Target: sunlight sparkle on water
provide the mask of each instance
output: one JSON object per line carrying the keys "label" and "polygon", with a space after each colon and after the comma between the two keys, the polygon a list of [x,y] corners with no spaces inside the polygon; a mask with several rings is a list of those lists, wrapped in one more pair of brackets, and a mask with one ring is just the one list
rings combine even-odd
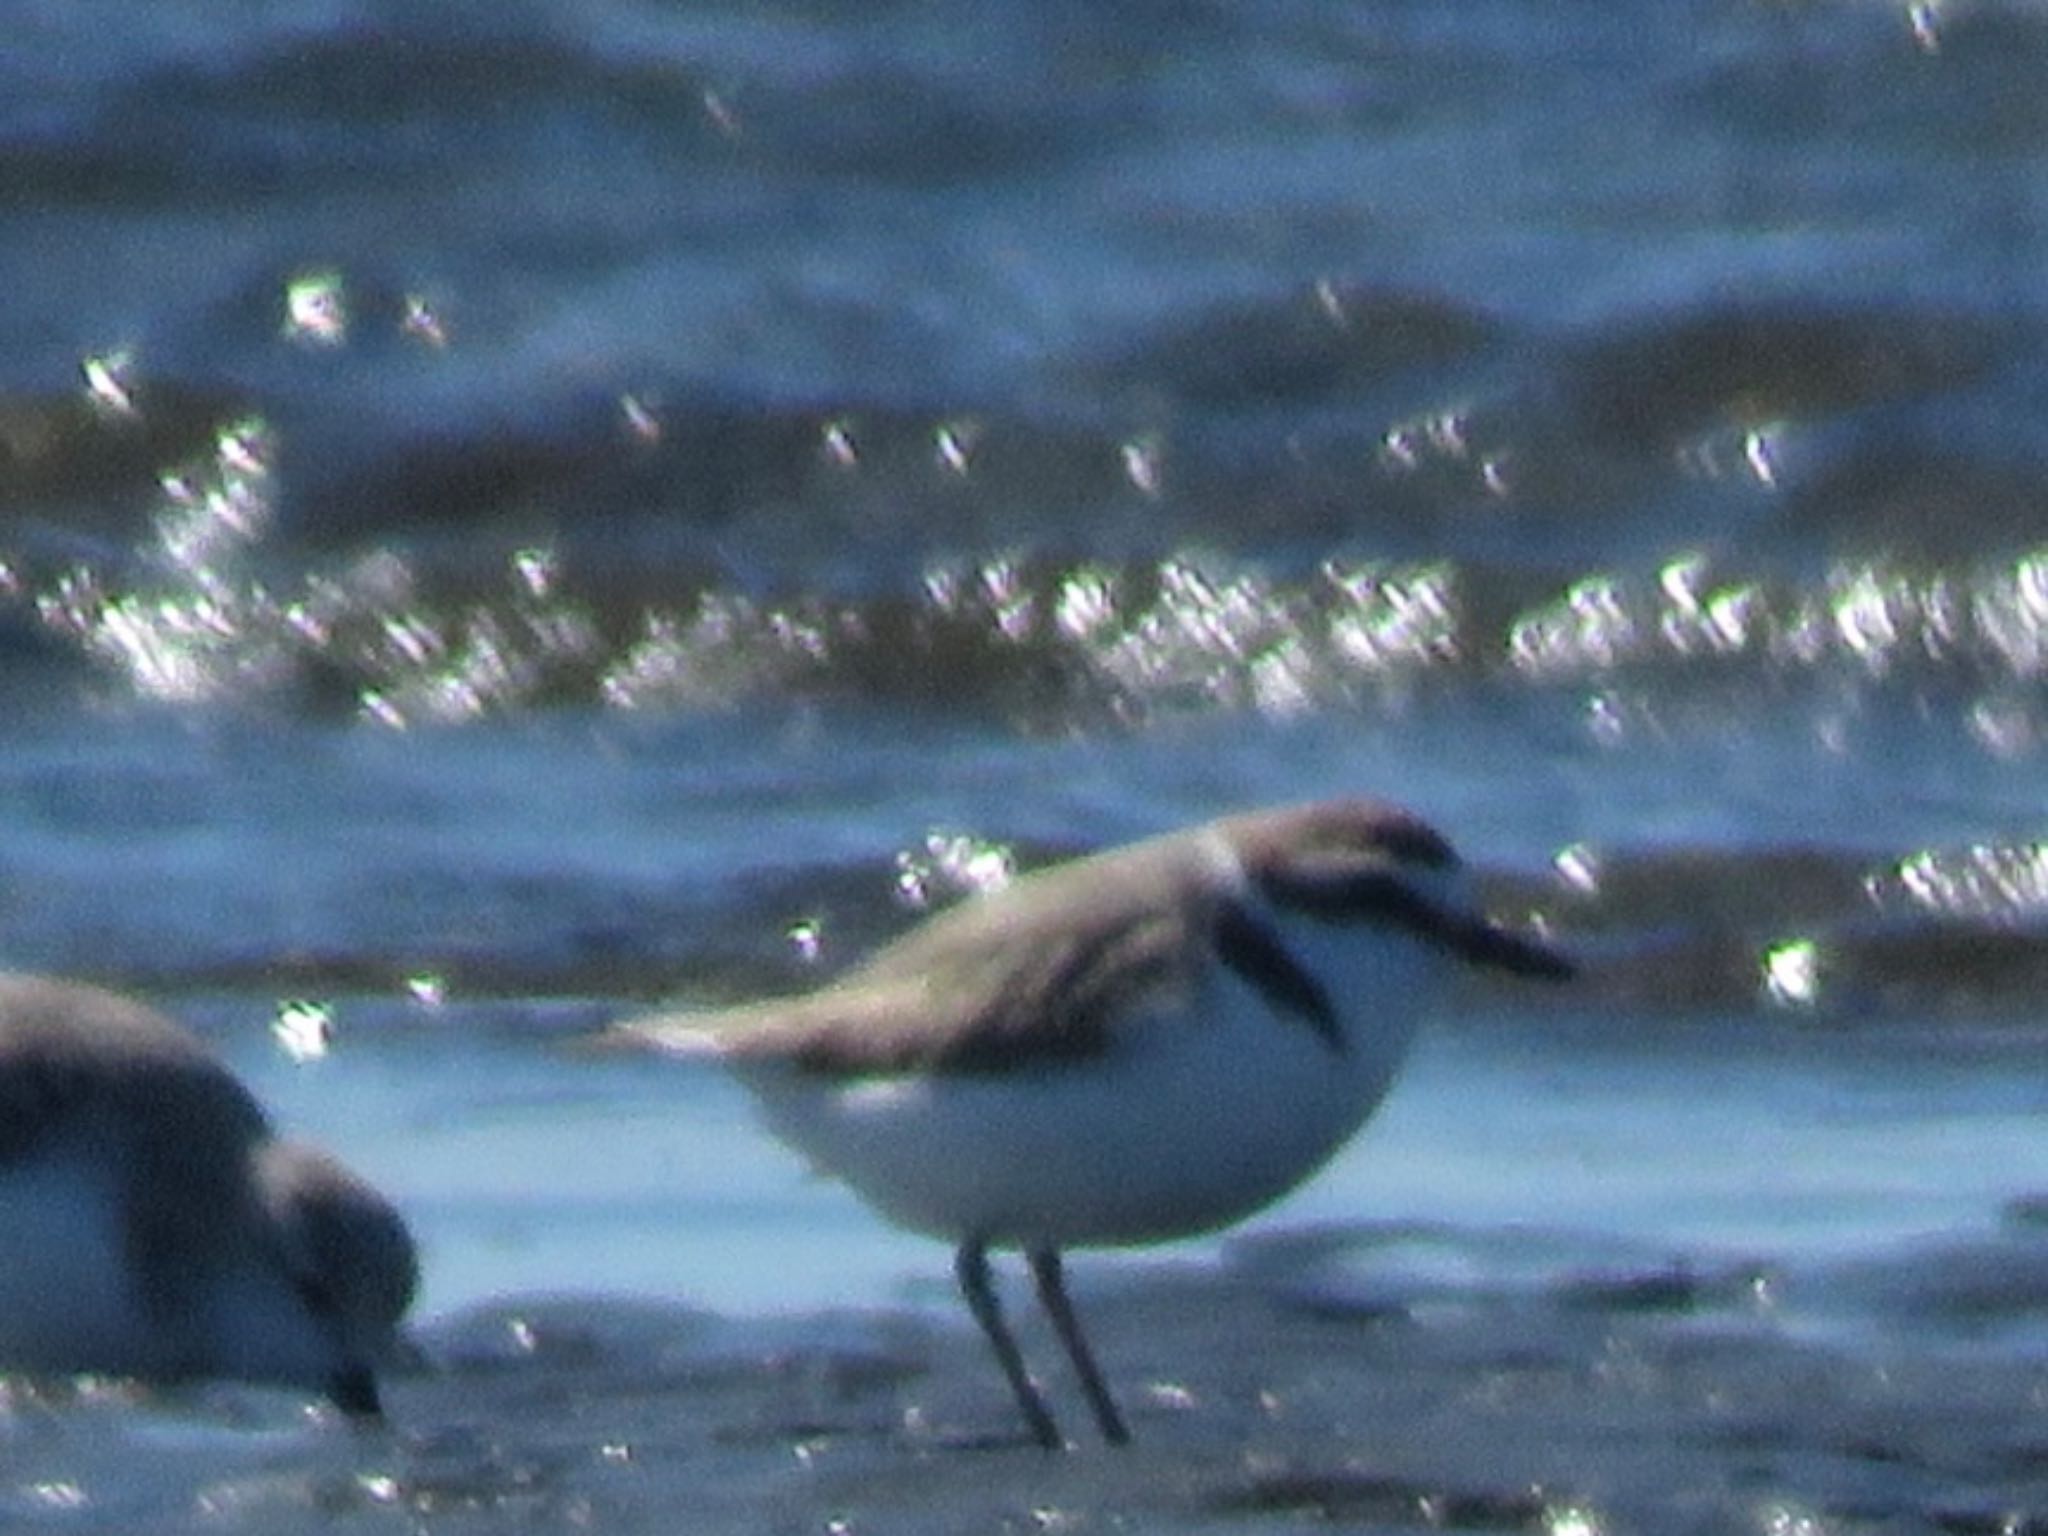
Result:
{"label": "sunlight sparkle on water", "polygon": [[1759,429],[1746,434],[1744,440],[1744,459],[1757,481],[1766,486],[1775,486],[1779,473],[1776,462],[1774,442],[1769,432]]}
{"label": "sunlight sparkle on water", "polygon": [[1553,1506],[1544,1510],[1543,1525],[1549,1536],[1600,1536],[1604,1529],[1596,1511],[1585,1505],[1572,1504]]}
{"label": "sunlight sparkle on water", "polygon": [[939,466],[955,475],[966,476],[970,469],[973,449],[981,434],[979,426],[973,422],[944,423],[934,430],[934,453]]}
{"label": "sunlight sparkle on water", "polygon": [[1870,569],[1852,572],[1832,592],[1830,604],[1836,630],[1845,649],[1875,669],[1886,667],[1899,645],[1901,634],[1899,604],[1904,595],[1899,586]]}
{"label": "sunlight sparkle on water", "polygon": [[222,662],[236,637],[234,615],[206,596],[162,600],[134,594],[110,601],[93,592],[86,605],[73,608],[71,620],[83,630],[92,653],[115,664],[139,694],[169,701],[195,701],[213,697],[228,678]]}
{"label": "sunlight sparkle on water", "polygon": [[1508,635],[1509,658],[1520,671],[1539,676],[1609,668],[1637,654],[1642,633],[1618,578],[1598,573],[1576,582],[1554,603],[1516,620]]}
{"label": "sunlight sparkle on water", "polygon": [[95,408],[112,416],[131,417],[136,414],[133,392],[135,361],[132,351],[124,348],[84,358],[81,364],[87,394]]}
{"label": "sunlight sparkle on water", "polygon": [[1258,649],[1257,639],[1269,630],[1275,616],[1267,583],[1251,573],[1227,576],[1212,573],[1191,557],[1163,561],[1158,571],[1159,594],[1150,609],[1136,616],[1115,647],[1100,658],[1118,680],[1147,692],[1162,687],[1191,687],[1209,696],[1228,684],[1244,659]]}
{"label": "sunlight sparkle on water", "polygon": [[989,610],[999,632],[1010,640],[1022,640],[1034,627],[1037,611],[1036,594],[1015,560],[999,557],[984,563],[979,572],[980,584],[989,604]]}
{"label": "sunlight sparkle on water", "polygon": [[46,1481],[33,1484],[27,1491],[31,1500],[37,1505],[46,1509],[62,1511],[76,1511],[85,1509],[90,1501],[83,1487],[77,1483],[69,1481]]}
{"label": "sunlight sparkle on water", "polygon": [[1597,893],[1600,883],[1600,863],[1598,855],[1586,844],[1575,844],[1561,850],[1554,856],[1553,867],[1562,881],[1576,890],[1589,895]]}
{"label": "sunlight sparkle on water", "polygon": [[1821,1517],[1792,1505],[1774,1502],[1765,1506],[1759,1515],[1759,1528],[1764,1536],[1826,1536],[1831,1528]]}
{"label": "sunlight sparkle on water", "polygon": [[919,849],[898,851],[894,881],[898,900],[918,910],[929,906],[935,898],[961,894],[983,894],[999,890],[1009,884],[1014,875],[1014,857],[1009,846],[968,835],[934,830],[926,835]]}
{"label": "sunlight sparkle on water", "polygon": [[[1894,877],[1897,887],[1917,906],[1943,916],[2019,920],[2048,909],[2048,845],[2037,843],[2006,845],[1979,843],[1960,850],[1923,850],[1899,861]],[[1879,880],[1876,894],[1882,897],[1884,882]]]}
{"label": "sunlight sparkle on water", "polygon": [[1816,944],[1810,939],[1791,939],[1772,946],[1765,952],[1763,963],[1765,993],[1771,1001],[1781,1007],[1809,1008],[1817,1004],[1820,984],[1819,950]]}
{"label": "sunlight sparkle on water", "polygon": [[658,443],[664,434],[661,423],[651,404],[638,395],[627,393],[620,396],[620,410],[628,435],[637,442],[650,445]]}
{"label": "sunlight sparkle on water", "polygon": [[821,431],[821,447],[828,460],[840,468],[853,469],[859,465],[859,452],[849,423],[843,420],[835,420],[825,424]]}
{"label": "sunlight sparkle on water", "polygon": [[337,270],[324,269],[299,274],[287,283],[285,294],[285,317],[281,331],[288,340],[322,346],[337,346],[347,339],[349,316],[342,275]]}
{"label": "sunlight sparkle on water", "polygon": [[408,722],[403,712],[378,689],[363,689],[358,699],[359,709],[364,718],[391,730],[403,730],[407,728]]}
{"label": "sunlight sparkle on water", "polygon": [[1350,566],[1327,563],[1322,572],[1337,598],[1327,617],[1327,633],[1335,656],[1353,669],[1382,674],[1394,667],[1410,667],[1457,659],[1463,651],[1460,635],[1462,612],[1457,598],[1455,570],[1443,564],[1396,570],[1375,566]]}
{"label": "sunlight sparkle on water", "polygon": [[2031,677],[2048,670],[2048,552],[2033,551],[2014,562],[2010,568],[1976,585],[1971,595],[1970,614],[1975,630],[2016,675]]}
{"label": "sunlight sparkle on water", "polygon": [[1659,573],[1658,587],[1664,603],[1658,618],[1659,635],[1676,655],[1727,655],[1744,649],[1752,640],[1759,598],[1754,588],[1745,584],[1704,591],[1709,568],[1706,556],[1690,551],[1668,561]]}
{"label": "sunlight sparkle on water", "polygon": [[1146,495],[1156,497],[1162,488],[1163,449],[1156,440],[1148,438],[1128,441],[1120,446],[1120,456],[1125,476],[1132,486]]}
{"label": "sunlight sparkle on water", "polygon": [[1941,44],[1940,29],[1942,6],[1934,0],[1917,0],[1906,7],[1906,16],[1916,45],[1929,54],[1939,52]]}
{"label": "sunlight sparkle on water", "polygon": [[659,611],[646,615],[644,633],[601,675],[600,690],[606,704],[622,709],[729,706],[749,694],[782,684],[830,660],[825,630],[784,611],[760,607],[744,596],[707,591],[699,597],[696,611],[687,621]]}
{"label": "sunlight sparkle on water", "polygon": [[784,933],[800,961],[807,964],[814,964],[821,957],[823,941],[821,924],[816,919],[801,919],[790,924]]}
{"label": "sunlight sparkle on water", "polygon": [[2048,671],[2048,556],[2034,554],[1998,570],[1969,573],[1908,571],[1878,560],[1836,565],[1816,587],[1772,590],[1759,581],[1725,581],[1710,587],[1706,557],[1688,550],[1666,557],[1653,584],[1605,573],[1583,576],[1552,601],[1526,610],[1508,626],[1507,653],[1517,670],[1538,679],[1578,676],[1673,658],[1742,660],[1758,656],[1777,668],[1816,668],[1847,661],[1864,677],[1880,682],[1905,665],[1983,657],[2024,678]]}
{"label": "sunlight sparkle on water", "polygon": [[1313,660],[1299,635],[1287,635],[1250,661],[1249,667],[1250,695],[1253,706],[1268,717],[1279,718],[1308,714],[1316,702],[1313,680],[1315,673]]}
{"label": "sunlight sparkle on water", "polygon": [[447,986],[445,977],[435,973],[421,972],[407,977],[403,983],[404,989],[414,1001],[424,1007],[434,1008],[442,1005],[446,1000]]}
{"label": "sunlight sparkle on water", "polygon": [[407,294],[403,300],[399,328],[402,334],[436,349],[446,348],[449,339],[443,319],[422,294]]}
{"label": "sunlight sparkle on water", "polygon": [[1106,567],[1084,566],[1071,572],[1059,582],[1054,604],[1055,624],[1061,633],[1072,640],[1085,641],[1112,626],[1118,617],[1118,585],[1115,573]]}
{"label": "sunlight sparkle on water", "polygon": [[546,598],[555,585],[559,574],[557,557],[552,549],[531,547],[517,551],[512,558],[512,566],[517,582],[527,595],[537,598]]}
{"label": "sunlight sparkle on water", "polygon": [[323,1004],[300,1000],[281,1004],[271,1028],[273,1038],[286,1056],[297,1064],[324,1058],[330,1050],[333,1031],[333,1011]]}
{"label": "sunlight sparkle on water", "polygon": [[273,518],[271,472],[276,453],[275,435],[263,417],[248,416],[229,423],[216,434],[211,459],[161,476],[162,505],[154,520],[159,542],[170,561],[220,591],[226,586],[223,570],[228,562],[268,533]]}

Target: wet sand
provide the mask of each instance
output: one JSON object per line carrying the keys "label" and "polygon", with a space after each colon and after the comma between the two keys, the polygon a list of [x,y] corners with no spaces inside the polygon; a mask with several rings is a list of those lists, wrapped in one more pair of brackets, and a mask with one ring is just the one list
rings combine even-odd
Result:
{"label": "wet sand", "polygon": [[560,1530],[738,1532],[1393,1529],[1554,1532],[2048,1531],[2048,1349],[2042,1348],[2043,1253],[2024,1213],[1985,1241],[1788,1275],[1762,1265],[1636,1264],[1521,1283],[1446,1284],[1386,1273],[1391,1247],[1431,1234],[1303,1231],[1245,1246],[1222,1268],[1147,1262],[1078,1265],[1078,1298],[1136,1436],[1125,1451],[1099,1445],[1044,1325],[1011,1288],[1022,1339],[1075,1446],[1051,1455],[1028,1443],[981,1340],[944,1311],[861,1311],[740,1321],[665,1303],[612,1298],[514,1299],[431,1324],[422,1334],[433,1370],[392,1384],[389,1427],[355,1431],[280,1399],[224,1387],[157,1399],[116,1392],[17,1393],[0,1435],[9,1477],[0,1512],[71,1531],[121,1528],[141,1511],[96,1502],[97,1474],[149,1505],[153,1530]]}
{"label": "wet sand", "polygon": [[[1709,1275],[1670,1266],[1578,1276],[1537,1289],[1387,1297],[1319,1280],[1311,1250],[1218,1272],[1168,1266],[1082,1270],[1088,1323],[1133,1423],[1136,1445],[1120,1452],[1101,1447],[1043,1322],[1013,1306],[1074,1450],[1049,1456],[1027,1442],[981,1341],[961,1322],[876,1313],[743,1326],[686,1316],[638,1319],[647,1335],[609,1345],[601,1319],[542,1321],[530,1356],[459,1366],[449,1380],[399,1394],[400,1413],[443,1428],[398,1436],[405,1498],[434,1502],[437,1476],[524,1479],[532,1505],[570,1514],[585,1501],[599,1528],[633,1528],[670,1508],[696,1530],[1293,1529],[1317,1525],[1524,1531],[2048,1530],[2048,1358],[1920,1328],[1915,1306],[1954,1310],[1940,1281],[1997,1271],[1991,1251],[1860,1266],[1854,1276],[1794,1278],[1740,1266]],[[1778,1296],[1854,1290],[1894,1309],[1835,1329]],[[475,1379],[498,1411],[465,1417],[456,1406]],[[1995,1245],[2009,1264],[2025,1244]]]}

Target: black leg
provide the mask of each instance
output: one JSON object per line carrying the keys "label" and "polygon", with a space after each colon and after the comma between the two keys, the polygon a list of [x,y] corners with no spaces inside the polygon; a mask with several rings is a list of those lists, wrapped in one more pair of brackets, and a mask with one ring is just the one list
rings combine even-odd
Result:
{"label": "black leg", "polygon": [[1131,1436],[1101,1375],[1066,1294],[1061,1256],[1055,1248],[1032,1248],[1028,1256],[1043,1305],[1073,1365],[1106,1442],[1112,1445],[1125,1445]]}
{"label": "black leg", "polygon": [[956,1255],[956,1278],[973,1315],[989,1341],[1036,1441],[1047,1449],[1062,1449],[1064,1442],[1043,1399],[1027,1374],[1019,1351],[1005,1323],[991,1286],[985,1244],[976,1238],[963,1242]]}

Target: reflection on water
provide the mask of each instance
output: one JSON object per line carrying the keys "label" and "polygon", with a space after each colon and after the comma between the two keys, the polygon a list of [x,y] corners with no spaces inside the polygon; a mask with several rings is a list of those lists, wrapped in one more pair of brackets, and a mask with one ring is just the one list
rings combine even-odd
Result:
{"label": "reflection on water", "polygon": [[[1371,389],[1340,414],[1267,416],[1175,389],[1172,358],[1255,361],[1299,324],[1287,299],[1190,341],[1167,341],[1096,388],[1095,414],[1151,413],[1162,425],[1139,432],[1046,421],[1020,408],[966,415],[632,403],[633,433],[606,414],[549,422],[543,434],[375,443],[359,471],[293,460],[294,439],[254,403],[207,417],[202,392],[151,381],[131,352],[88,355],[78,394],[14,403],[12,487],[40,508],[0,539],[0,615],[32,659],[68,649],[143,698],[314,708],[396,728],[587,704],[661,714],[796,697],[957,708],[1057,731],[1221,709],[1275,717],[1394,704],[1414,686],[1467,679],[1614,692],[1587,727],[1608,736],[1665,690],[1712,684],[1721,707],[1774,709],[1786,679],[1820,678],[1839,691],[1903,685],[1953,703],[1984,750],[2031,751],[2047,601],[2039,472],[1916,447],[1887,414],[1995,391],[2015,365],[1965,317],[1934,312],[1740,307],[1681,314],[1580,347],[1471,333],[1512,365],[1471,404],[1388,420]],[[1344,309],[1322,341],[1378,347],[1377,324]],[[99,477],[126,457],[134,484],[112,494]],[[1139,407],[1117,404],[1133,372],[1149,379]],[[1340,372],[1326,403],[1351,399],[1356,381]]]}
{"label": "reflection on water", "polygon": [[[1690,551],[1643,575],[1587,574],[1544,596],[1547,581],[1446,560],[1414,565],[1334,559],[1296,577],[1193,548],[1152,563],[1047,564],[1009,556],[928,566],[910,591],[862,599],[821,595],[772,598],[679,582],[659,600],[620,600],[550,545],[521,546],[451,590],[390,549],[318,572],[257,574],[235,557],[264,517],[254,459],[161,525],[171,572],[71,563],[49,574],[17,558],[0,593],[24,635],[69,647],[143,698],[345,710],[367,724],[449,724],[528,710],[592,705],[645,712],[716,710],[788,697],[931,703],[1058,730],[1220,709],[1274,717],[1396,704],[1409,687],[1464,678],[1611,691],[1654,722],[1657,693],[1711,687],[1724,707],[1774,709],[1786,681],[1823,679],[1839,694],[1904,686],[1960,714],[1964,743],[2005,756],[2030,755],[2042,724],[2029,685],[2048,655],[2048,552],[1964,568],[1908,569],[1892,561],[1830,564],[1813,582],[1722,576],[1708,556]],[[1612,735],[1616,722],[1588,719],[1595,736]]]}

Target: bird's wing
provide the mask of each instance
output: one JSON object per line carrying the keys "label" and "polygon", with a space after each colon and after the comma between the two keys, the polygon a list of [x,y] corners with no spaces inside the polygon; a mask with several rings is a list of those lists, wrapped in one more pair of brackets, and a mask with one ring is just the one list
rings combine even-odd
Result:
{"label": "bird's wing", "polygon": [[1145,877],[1147,870],[1087,861],[1029,877],[1008,890],[967,902],[925,923],[834,984],[800,997],[711,1013],[668,1015],[623,1027],[647,1043],[675,1053],[712,1055],[741,1066],[776,1063],[825,1076],[871,1076],[916,1070],[965,1073],[994,1072],[1027,1061],[1071,1060],[1101,1053],[1148,1016],[1147,1004],[1192,986],[1207,957],[1207,902],[1185,882]]}
{"label": "bird's wing", "polygon": [[268,1132],[265,1117],[253,1097],[196,1039],[151,1009],[115,994],[31,976],[0,975],[0,1165],[32,1156],[89,1119],[101,1119],[123,1134],[145,1120],[161,1124],[164,1155],[199,1165],[228,1159],[238,1147]]}

